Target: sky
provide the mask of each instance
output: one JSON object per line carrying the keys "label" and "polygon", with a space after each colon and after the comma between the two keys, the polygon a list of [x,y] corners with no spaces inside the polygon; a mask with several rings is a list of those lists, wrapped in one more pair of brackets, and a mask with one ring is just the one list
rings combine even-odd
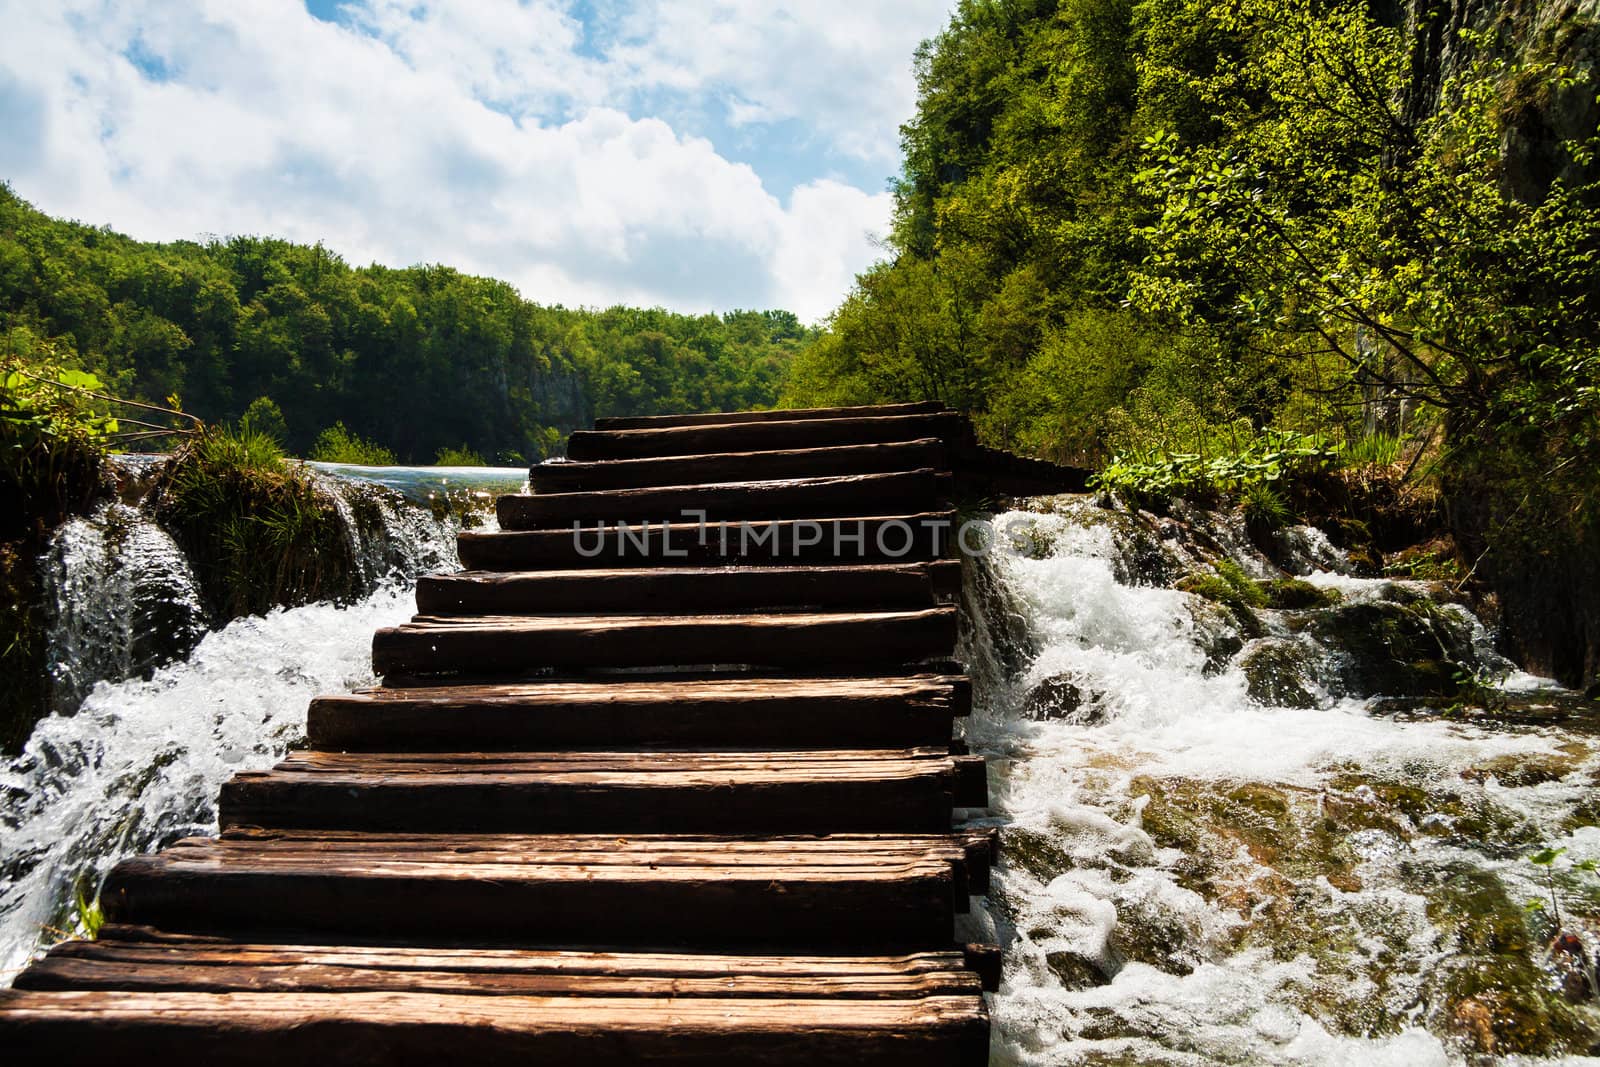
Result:
{"label": "sky", "polygon": [[945,27],[951,0],[62,0],[0,0],[0,179],[42,210],[152,240],[255,234],[322,242],[354,264],[440,263],[510,281],[530,300],[574,306],[657,305],[688,312],[783,307],[816,322],[838,305],[855,275],[879,258],[893,207],[887,184],[899,169],[899,126],[914,109],[913,50]]}

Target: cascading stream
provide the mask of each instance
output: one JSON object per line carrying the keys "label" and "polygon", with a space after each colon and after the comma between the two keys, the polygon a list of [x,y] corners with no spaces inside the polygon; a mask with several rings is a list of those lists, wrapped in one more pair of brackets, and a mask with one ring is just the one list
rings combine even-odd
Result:
{"label": "cascading stream", "polygon": [[[991,758],[1003,851],[984,931],[1006,946],[1005,983],[994,1004],[997,1062],[1055,1064],[1450,1064],[1481,1051],[1569,1054],[1588,1050],[1599,1020],[1585,996],[1568,955],[1545,951],[1557,931],[1544,868],[1528,859],[1544,847],[1567,850],[1549,864],[1564,928],[1584,941],[1592,970],[1600,881],[1578,865],[1600,856],[1594,797],[1600,746],[1582,723],[1530,726],[1451,710],[1394,714],[1363,681],[1416,684],[1427,665],[1358,663],[1363,637],[1340,626],[1411,625],[1478,671],[1503,669],[1478,621],[1419,584],[1360,579],[1321,569],[1338,557],[1315,531],[1292,531],[1291,564],[1325,594],[1316,607],[1236,613],[1170,585],[1227,558],[1248,574],[1285,576],[1222,516],[1135,517],[1064,497],[1039,512],[996,516],[997,552],[969,569],[968,606],[979,608],[964,650],[978,686],[968,743]],[[1492,701],[1539,703],[1504,691],[1540,682],[1512,672]]]}
{"label": "cascading stream", "polygon": [[[373,630],[405,620],[413,610],[412,581],[421,572],[456,569],[457,498],[454,510],[432,507],[447,488],[486,502],[493,491],[514,491],[525,483],[525,470],[461,472],[450,482],[435,468],[386,471],[387,486],[330,473],[319,474],[322,489],[340,503],[365,597],[347,606],[320,603],[238,620],[208,634],[193,574],[176,543],[137,506],[115,501],[58,529],[45,562],[54,604],[50,645],[56,710],[38,723],[21,756],[0,769],[0,983],[6,983],[40,947],[81,931],[77,895],[92,899],[103,876],[120,858],[154,849],[178,837],[215,831],[217,790],[236,771],[267,768],[304,735],[305,713],[312,696],[371,684],[370,643]],[[493,512],[475,518],[493,526]]]}

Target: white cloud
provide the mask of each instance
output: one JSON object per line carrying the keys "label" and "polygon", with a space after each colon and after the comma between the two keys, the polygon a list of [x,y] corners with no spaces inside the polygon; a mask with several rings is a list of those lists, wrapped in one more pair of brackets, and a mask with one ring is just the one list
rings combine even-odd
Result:
{"label": "white cloud", "polygon": [[893,148],[894,127],[910,113],[910,48],[942,23],[941,3],[850,5],[829,0],[805,8],[688,0],[607,11],[594,41],[564,5],[545,0],[444,4],[365,0],[342,26],[315,20],[294,0],[170,0],[133,4],[87,0],[0,0],[0,175],[44,209],[161,240],[212,233],[270,233],[304,241],[320,240],[357,262],[441,262],[513,281],[533,300],[574,304],[659,303],[686,310],[784,306],[811,320],[831,311],[855,274],[877,257],[870,236],[887,228],[891,198],[820,177],[786,190],[767,190],[753,168],[637,109],[648,93],[675,92],[727,109],[733,124],[799,120],[832,151],[866,158]]}

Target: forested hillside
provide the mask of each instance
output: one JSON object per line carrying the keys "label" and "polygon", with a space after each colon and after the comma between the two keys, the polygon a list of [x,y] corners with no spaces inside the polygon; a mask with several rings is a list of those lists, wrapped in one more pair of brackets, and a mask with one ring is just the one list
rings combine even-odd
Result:
{"label": "forested hillside", "polygon": [[[1574,681],[1600,670],[1600,612],[1570,594],[1600,583],[1600,192],[1596,180],[1600,3],[1582,0],[1497,4],[1465,0],[961,0],[946,31],[918,52],[919,107],[903,131],[905,158],[889,258],[860,278],[821,341],[797,359],[785,398],[792,403],[939,399],[973,413],[988,441],[1098,466],[1129,487],[1182,488],[1292,447],[1386,466],[1391,481],[1434,494],[1457,533],[1463,571],[1495,579],[1534,661]],[[1262,486],[1266,513],[1281,515],[1283,503]]]}
{"label": "forested hillside", "polygon": [[263,397],[282,412],[283,444],[304,455],[322,431],[338,423],[411,462],[431,462],[441,449],[462,447],[507,464],[535,460],[557,449],[566,432],[599,416],[772,406],[790,358],[810,334],[788,311],[745,311],[699,316],[623,308],[595,311],[538,305],[503,282],[463,274],[444,266],[353,268],[327,248],[258,237],[160,244],[133,241],[112,231],[49,218],[0,185],[0,332],[6,355],[51,358],[95,372],[117,395],[161,403],[174,396],[184,408],[211,422],[236,422],[254,403],[259,422],[276,422]]}

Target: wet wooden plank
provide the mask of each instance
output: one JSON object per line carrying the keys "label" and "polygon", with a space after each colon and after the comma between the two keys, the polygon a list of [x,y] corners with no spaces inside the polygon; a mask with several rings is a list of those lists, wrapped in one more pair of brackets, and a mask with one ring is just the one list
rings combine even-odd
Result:
{"label": "wet wooden plank", "polygon": [[970,806],[958,759],[933,749],[919,750],[728,753],[668,752],[353,754],[312,752],[293,754],[271,770],[238,773],[222,787],[218,811],[222,826],[427,832],[799,833],[940,831],[949,828],[954,805]]}
{"label": "wet wooden plank", "polygon": [[964,904],[970,842],[958,836],[864,835],[746,839],[660,835],[397,835],[274,831],[185,840],[156,855],[127,859],[111,872],[100,895],[109,920],[193,932],[273,931],[275,940],[286,932],[318,931],[401,939],[466,939],[547,947],[625,944],[637,950],[693,945],[708,950],[737,946],[808,952],[847,946],[857,952],[936,945],[949,939],[959,889]]}
{"label": "wet wooden plank", "polygon": [[493,615],[619,612],[629,614],[820,609],[921,608],[947,602],[960,591],[960,563],[954,559],[913,563],[828,566],[740,568],[714,567],[635,568],[506,572],[472,571],[423,576],[417,584],[418,613],[444,615]]}
{"label": "wet wooden plank", "polygon": [[927,468],[949,471],[948,447],[936,436],[903,442],[707,454],[664,458],[592,462],[548,461],[530,468],[531,489],[538,493],[710,484],[758,480],[897,472]]}
{"label": "wet wooden plank", "polygon": [[496,500],[499,525],[504,530],[552,529],[617,521],[659,523],[714,520],[804,518],[828,518],[885,512],[908,513],[935,510],[940,503],[948,506],[953,490],[952,478],[927,468],[904,472],[736,482],[719,484],[503,495]]}
{"label": "wet wooden plank", "polygon": [[280,1067],[287,1057],[313,1062],[412,1064],[640,1063],[710,1064],[748,1062],[818,1065],[874,1064],[934,1067],[980,1064],[987,1058],[987,1019],[979,996],[890,999],[689,998],[476,996],[407,992],[297,993],[229,993],[88,991],[36,992],[0,991],[0,1040],[11,1064],[115,1064],[226,1063]]}
{"label": "wet wooden plank", "polygon": [[868,957],[813,957],[612,953],[395,947],[161,944],[81,940],[58,946],[18,978],[14,988],[32,990],[78,989],[231,992],[356,992],[403,991],[484,995],[688,997],[895,999],[978,994],[983,988],[961,952]]}
{"label": "wet wooden plank", "polygon": [[635,429],[773,421],[792,421],[802,419],[830,419],[896,415],[929,414],[946,410],[941,403],[928,401],[893,404],[826,408],[782,409],[730,412],[599,418],[595,420],[595,428],[600,430]]}
{"label": "wet wooden plank", "polygon": [[953,444],[966,442],[973,436],[969,422],[952,413],[921,414],[810,420],[805,419],[649,429],[575,431],[568,439],[567,454],[573,461],[590,461],[697,455],[721,452],[741,452],[910,441],[934,436]]}
{"label": "wet wooden plank", "polygon": [[769,521],[609,525],[603,530],[570,530],[463,532],[457,536],[458,553],[465,569],[493,571],[587,568],[702,566],[706,565],[783,566],[829,564],[915,563],[952,556],[957,526],[955,511],[929,513]]}
{"label": "wet wooden plank", "polygon": [[914,611],[670,616],[419,616],[410,623],[378,630],[373,641],[373,669],[379,674],[528,674],[543,669],[619,668],[696,665],[801,666],[822,662],[833,665],[902,664],[951,654],[955,648],[958,612],[951,606]]}
{"label": "wet wooden plank", "polygon": [[315,698],[308,713],[308,735],[312,747],[339,751],[414,751],[458,749],[470,744],[481,750],[535,751],[619,746],[699,748],[856,747],[936,746],[950,739],[953,718],[970,711],[970,686],[964,677],[914,675],[897,678],[676,678],[376,689]]}

